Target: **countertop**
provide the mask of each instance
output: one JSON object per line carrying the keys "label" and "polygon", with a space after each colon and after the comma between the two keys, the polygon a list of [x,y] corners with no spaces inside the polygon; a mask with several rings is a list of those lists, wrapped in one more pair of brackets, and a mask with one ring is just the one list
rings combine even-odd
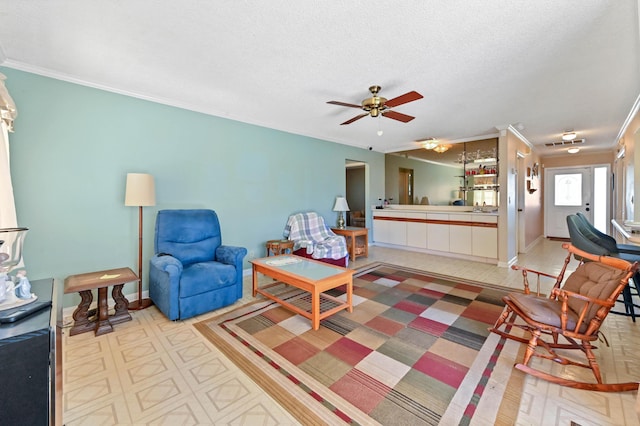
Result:
{"label": "countertop", "polygon": [[371,207],[373,212],[388,212],[435,213],[464,214],[485,215],[499,216],[498,207],[494,206],[484,206],[484,211],[473,211],[473,206],[448,206],[426,205],[390,205],[380,209],[375,206]]}
{"label": "countertop", "polygon": [[640,244],[640,231],[637,233],[632,231],[631,227],[627,226],[623,220],[619,219],[612,219],[611,222],[614,226],[620,233],[625,238],[630,242],[636,244]]}

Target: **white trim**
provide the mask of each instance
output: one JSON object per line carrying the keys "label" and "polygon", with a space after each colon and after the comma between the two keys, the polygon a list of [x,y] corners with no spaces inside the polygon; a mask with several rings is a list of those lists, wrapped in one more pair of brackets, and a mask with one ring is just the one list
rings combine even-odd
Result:
{"label": "white trim", "polygon": [[508,129],[509,130],[524,143],[528,146],[531,151],[534,151],[534,145],[529,142],[519,131],[511,125],[510,126],[509,124]]}
{"label": "white trim", "polygon": [[510,268],[512,265],[517,264],[518,260],[518,256],[516,255],[507,262],[501,262],[503,261],[498,262],[497,266],[499,267],[506,268]]}
{"label": "white trim", "polygon": [[632,121],[640,109],[640,94],[639,94],[632,108],[624,122],[615,140],[616,145],[620,139],[622,139]]}
{"label": "white trim", "polygon": [[538,244],[546,238],[542,235],[541,235],[537,238],[522,250],[520,252],[525,254],[527,253]]}

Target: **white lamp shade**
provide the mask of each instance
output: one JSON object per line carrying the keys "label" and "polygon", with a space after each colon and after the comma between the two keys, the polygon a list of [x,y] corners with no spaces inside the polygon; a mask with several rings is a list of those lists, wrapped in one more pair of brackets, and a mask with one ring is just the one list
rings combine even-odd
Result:
{"label": "white lamp shade", "polygon": [[149,174],[135,173],[128,173],[126,183],[125,206],[155,206],[155,188],[153,176]]}
{"label": "white lamp shade", "polygon": [[343,197],[337,197],[333,208],[333,211],[348,211],[350,210],[347,202],[345,198]]}

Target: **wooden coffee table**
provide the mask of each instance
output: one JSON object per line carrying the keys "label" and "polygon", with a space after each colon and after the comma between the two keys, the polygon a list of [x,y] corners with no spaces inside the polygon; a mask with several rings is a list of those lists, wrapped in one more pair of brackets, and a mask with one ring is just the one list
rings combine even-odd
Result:
{"label": "wooden coffee table", "polygon": [[[290,310],[311,320],[313,329],[318,331],[320,321],[337,312],[345,309],[352,313],[352,301],[353,285],[352,280],[353,270],[293,255],[281,255],[251,260],[253,273],[253,296],[261,295],[275,301]],[[310,313],[290,303],[265,290],[284,283],[310,293],[312,300]],[[346,302],[324,293],[324,292],[346,284],[347,290],[347,298]],[[279,281],[258,288],[258,277],[259,273],[275,279]],[[338,305],[323,312],[320,311],[320,298],[331,300]]]}

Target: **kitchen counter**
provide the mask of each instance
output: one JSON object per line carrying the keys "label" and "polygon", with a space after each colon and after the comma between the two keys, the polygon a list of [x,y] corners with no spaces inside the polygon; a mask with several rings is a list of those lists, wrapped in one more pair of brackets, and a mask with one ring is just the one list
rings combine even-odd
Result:
{"label": "kitchen counter", "polygon": [[379,245],[437,254],[444,256],[455,257],[489,263],[497,263],[497,256],[498,212],[473,212],[471,206],[395,206],[382,209],[373,208],[372,212],[373,220],[373,241]]}
{"label": "kitchen counter", "polygon": [[479,208],[483,211],[474,211],[474,206],[449,206],[427,205],[389,205],[381,209],[375,206],[371,207],[373,212],[388,211],[415,212],[452,213],[456,213],[488,215],[498,215],[498,207],[494,206],[483,206]]}
{"label": "kitchen counter", "polygon": [[628,241],[635,244],[640,244],[640,232],[636,233],[629,226],[625,224],[625,221],[618,219],[612,219],[611,222],[614,226],[615,230],[624,238]]}

